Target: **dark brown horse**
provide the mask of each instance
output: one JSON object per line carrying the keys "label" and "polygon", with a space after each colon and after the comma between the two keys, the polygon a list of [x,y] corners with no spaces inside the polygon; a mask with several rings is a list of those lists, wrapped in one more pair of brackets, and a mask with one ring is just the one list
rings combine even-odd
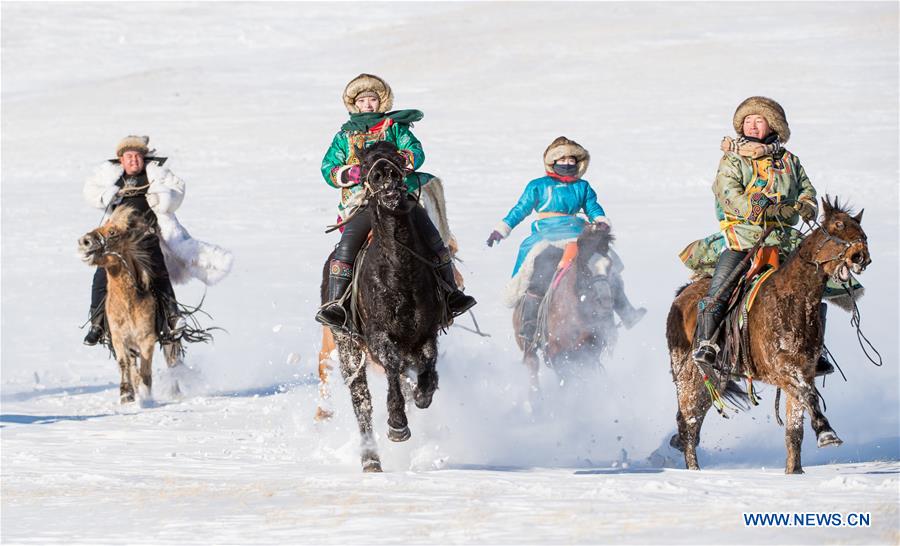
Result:
{"label": "dark brown horse", "polygon": [[[762,286],[748,315],[750,369],[742,371],[757,380],[779,387],[786,393],[786,473],[802,473],[800,450],[803,436],[803,411],[810,413],[812,427],[816,434],[818,447],[841,444],[840,440],[819,408],[819,399],[814,384],[815,367],[822,349],[824,329],[819,310],[826,283],[830,278],[846,283],[852,273],[861,273],[871,262],[865,233],[860,225],[862,212],[855,216],[826,198],[822,203],[824,215],[820,226],[807,236],[781,267]],[[676,416],[678,432],[670,444],[683,451],[687,468],[699,469],[696,452],[703,420],[713,401],[704,384],[703,374],[691,358],[692,342],[696,326],[698,301],[707,293],[709,278],[691,283],[678,293],[669,312],[666,332],[679,408]]]}
{"label": "dark brown horse", "polygon": [[[373,359],[384,368],[388,386],[388,439],[399,442],[407,440],[411,435],[405,409],[404,376],[411,372],[416,376],[416,384],[410,395],[418,408],[428,408],[438,387],[437,358],[437,336],[442,324],[446,324],[446,311],[440,294],[429,247],[416,229],[412,216],[417,205],[415,201],[408,198],[403,167],[406,161],[393,144],[382,140],[359,152],[361,175],[368,197],[368,206],[356,213],[372,215],[372,237],[362,261],[357,260],[354,284],[359,286],[356,303],[359,319],[358,335],[336,329],[332,331],[339,353],[341,374],[349,388],[361,438],[361,461],[365,472],[381,472],[381,466],[372,426],[372,403],[366,375],[366,360]],[[322,301],[327,301],[327,261],[323,274]]]}
{"label": "dark brown horse", "polygon": [[[530,371],[532,391],[536,393],[539,389],[538,375],[540,366],[539,350],[543,357],[544,362],[563,378],[577,376],[583,369],[599,369],[601,352],[614,346],[616,336],[610,276],[596,270],[597,259],[609,261],[609,245],[615,239],[604,224],[592,224],[587,226],[577,239],[578,254],[572,265],[562,272],[559,278],[548,291],[541,305],[537,331],[534,343],[517,335],[517,342],[523,353],[523,361]],[[514,331],[521,331],[522,316],[521,302],[512,316]]]}

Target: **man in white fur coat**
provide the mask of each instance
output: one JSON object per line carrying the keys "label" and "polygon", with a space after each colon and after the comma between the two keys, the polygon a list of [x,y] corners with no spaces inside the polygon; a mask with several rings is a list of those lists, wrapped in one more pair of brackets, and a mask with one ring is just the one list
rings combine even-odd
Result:
{"label": "man in white fur coat", "polygon": [[[184,198],[185,183],[164,166],[166,158],[157,157],[149,147],[149,137],[130,135],[121,140],[116,147],[116,159],[103,162],[85,182],[83,193],[89,205],[105,210],[104,221],[120,204],[133,207],[145,216],[150,226],[158,230],[158,244],[151,245],[151,258],[156,275],[153,288],[167,319],[171,336],[177,338],[185,324],[179,313],[172,283],[183,283],[193,277],[210,286],[225,277],[230,270],[233,258],[230,252],[218,246],[193,239],[174,214]],[[106,295],[107,279],[104,269],[98,267],[93,279],[91,306],[91,327],[84,340],[85,345],[95,345],[103,338],[105,331],[104,299]]]}

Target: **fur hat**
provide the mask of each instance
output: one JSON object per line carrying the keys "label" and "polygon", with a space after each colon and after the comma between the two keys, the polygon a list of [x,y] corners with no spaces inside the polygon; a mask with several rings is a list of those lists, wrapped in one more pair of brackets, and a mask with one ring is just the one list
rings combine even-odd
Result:
{"label": "fur hat", "polygon": [[736,110],[733,119],[733,125],[737,134],[743,136],[743,121],[749,115],[759,115],[765,118],[771,129],[777,133],[780,141],[785,144],[790,138],[790,129],[786,117],[785,112],[781,105],[772,99],[761,96],[754,96],[748,98],[741,103]]}
{"label": "fur hat", "polygon": [[151,154],[148,144],[149,144],[149,136],[145,136],[129,135],[119,141],[116,147],[116,156],[120,158],[127,151],[137,151],[146,156]]}
{"label": "fur hat", "polygon": [[343,100],[346,107],[350,113],[358,113],[359,109],[355,104],[356,99],[362,96],[377,96],[379,99],[379,106],[376,112],[383,113],[391,110],[393,101],[393,94],[389,85],[382,79],[377,76],[363,73],[359,75],[348,83],[343,92]]}
{"label": "fur hat", "polygon": [[553,172],[553,165],[559,159],[570,156],[575,158],[577,162],[577,170],[576,177],[581,178],[587,170],[590,160],[590,155],[586,149],[574,141],[570,140],[563,136],[559,136],[548,147],[544,153],[544,161],[546,172]]}

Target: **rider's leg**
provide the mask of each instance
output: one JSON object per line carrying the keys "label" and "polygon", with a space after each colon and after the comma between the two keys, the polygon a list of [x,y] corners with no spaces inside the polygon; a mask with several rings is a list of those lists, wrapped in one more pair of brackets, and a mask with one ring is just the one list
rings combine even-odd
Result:
{"label": "rider's leg", "polygon": [[453,273],[451,253],[444,243],[437,229],[431,221],[423,207],[416,206],[411,213],[416,230],[422,235],[426,243],[432,251],[435,258],[436,270],[440,277],[449,287],[447,298],[450,313],[452,317],[461,315],[476,304],[476,299],[462,292],[458,287]]}
{"label": "rider's leg", "polygon": [[339,301],[351,283],[355,259],[366,240],[371,229],[371,217],[368,209],[360,209],[344,227],[341,237],[329,266],[328,285],[326,295],[328,299],[319,310],[315,318],[320,323],[334,327],[351,327],[347,320],[347,309]]}
{"label": "rider's leg", "polygon": [[157,297],[158,304],[162,310],[170,330],[170,335],[177,337],[186,326],[184,319],[179,311],[176,297],[158,238],[153,241],[148,241],[147,248],[154,273],[153,289]]}
{"label": "rider's leg", "polygon": [[609,278],[613,297],[613,306],[615,311],[621,319],[623,324],[627,329],[631,328],[641,320],[647,312],[645,308],[634,308],[625,293],[624,286],[624,281],[619,273],[612,273]]}
{"label": "rider's leg", "polygon": [[93,346],[97,344],[102,338],[104,334],[105,309],[104,302],[107,290],[107,279],[105,269],[98,267],[95,272],[92,283],[92,291],[90,311],[90,318],[91,324],[88,332],[83,341],[85,345]]}
{"label": "rider's leg", "polygon": [[[696,349],[693,355],[694,360],[706,364],[711,365],[715,363],[719,348],[715,343],[714,335],[726,311],[726,306],[737,279],[733,280],[729,286],[723,286],[734,269],[738,267],[747,253],[743,251],[736,251],[726,248],[719,258],[706,296],[698,302],[698,311],[697,326],[695,334],[695,343]],[[724,287],[717,298],[713,297],[721,287]]]}
{"label": "rider's leg", "polygon": [[[822,376],[830,374],[834,372],[835,368],[824,353],[824,340],[823,343],[823,352],[818,359],[815,371],[815,376]],[[827,304],[821,301],[820,306],[820,319],[823,331],[823,340],[824,338],[824,333],[826,322]]]}
{"label": "rider's leg", "polygon": [[522,321],[518,335],[527,342],[532,342],[536,331],[539,306],[552,281],[563,253],[562,249],[551,246],[544,250],[535,258],[532,275],[522,305]]}

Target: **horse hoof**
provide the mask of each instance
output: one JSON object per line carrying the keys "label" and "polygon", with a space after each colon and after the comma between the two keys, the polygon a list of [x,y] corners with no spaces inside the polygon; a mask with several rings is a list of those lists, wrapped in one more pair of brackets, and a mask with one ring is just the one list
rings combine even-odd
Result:
{"label": "horse hoof", "polygon": [[431,405],[433,397],[433,393],[429,394],[415,392],[414,397],[415,405],[420,409],[426,409]]}
{"label": "horse hoof", "polygon": [[785,474],[788,475],[798,475],[803,474],[805,473],[803,469],[798,467],[799,468],[791,469],[786,468],[785,470]]}
{"label": "horse hoof", "polygon": [[411,432],[408,426],[401,429],[395,428],[389,426],[388,437],[391,441],[398,442],[402,442],[408,440],[411,436]]}
{"label": "horse hoof", "polygon": [[363,463],[363,472],[368,473],[378,473],[382,472],[382,468],[379,460],[368,460]]}
{"label": "horse hoof", "polygon": [[835,431],[824,431],[817,436],[817,444],[819,448],[825,447],[830,445],[839,446],[844,442],[833,432]]}
{"label": "horse hoof", "polygon": [[135,397],[133,392],[129,393],[126,393],[120,394],[120,403],[123,404],[131,403],[135,401]]}

